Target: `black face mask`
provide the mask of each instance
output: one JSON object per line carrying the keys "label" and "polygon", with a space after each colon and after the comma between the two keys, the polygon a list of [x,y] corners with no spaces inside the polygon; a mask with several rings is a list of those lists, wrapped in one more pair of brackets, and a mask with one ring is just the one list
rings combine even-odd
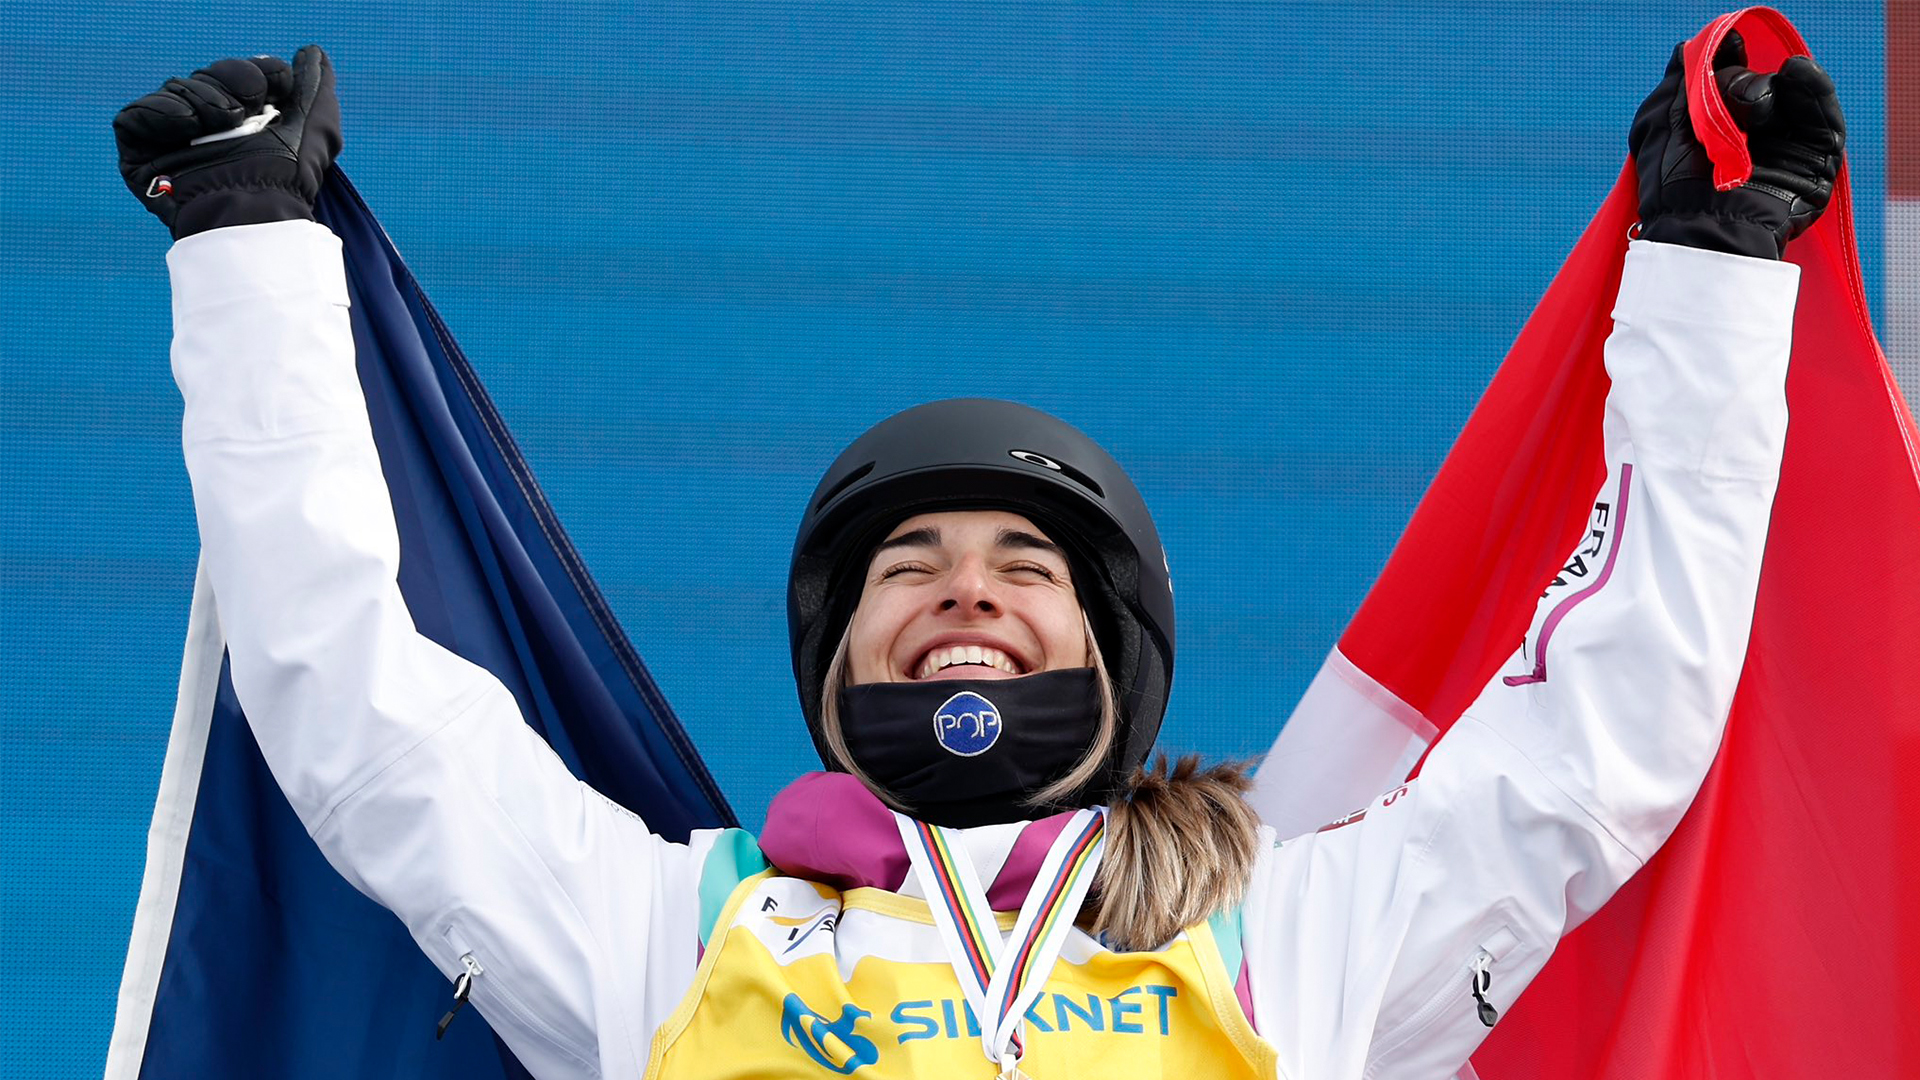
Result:
{"label": "black face mask", "polygon": [[1019,820],[1057,809],[1076,807],[1101,798],[1091,790],[1070,795],[1057,807],[1034,807],[1027,798],[1071,770],[1084,758],[1098,731],[1101,707],[1093,668],[1055,670],[1005,680],[954,680],[868,684],[844,688],[839,697],[841,726],[854,763],[918,819],[937,825],[965,827]]}

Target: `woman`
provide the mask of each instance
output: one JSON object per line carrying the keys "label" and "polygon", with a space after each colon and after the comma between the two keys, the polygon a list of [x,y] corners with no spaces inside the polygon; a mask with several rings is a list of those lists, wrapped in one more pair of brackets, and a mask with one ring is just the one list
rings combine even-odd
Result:
{"label": "woman", "polygon": [[797,684],[827,772],[803,778],[776,799],[764,836],[712,830],[675,845],[571,777],[493,678],[417,634],[396,587],[397,538],[355,373],[338,245],[309,209],[341,138],[327,58],[310,46],[294,62],[226,60],[128,106],[115,122],[128,186],[173,229],[174,367],[186,401],[184,445],[234,684],[276,779],[333,866],[404,920],[417,942],[538,1076],[1445,1076],[1461,1064],[1570,928],[1596,909],[1670,834],[1713,758],[1742,659],[1785,428],[1783,385],[1797,276],[1781,251],[1825,207],[1844,137],[1830,82],[1807,60],[1757,78],[1726,53],[1719,82],[1753,131],[1757,183],[1715,193],[1687,124],[1679,56],[1636,118],[1631,139],[1642,177],[1643,238],[1629,254],[1608,349],[1607,476],[1583,550],[1602,572],[1548,589],[1524,645],[1409,782],[1314,835],[1276,839],[1239,800],[1237,771],[1140,770],[1158,729],[1173,662],[1171,585],[1151,518],[1116,462],[1067,424],[1004,401],[944,401],[885,420],[842,454],[807,505],[795,552],[788,600]]}

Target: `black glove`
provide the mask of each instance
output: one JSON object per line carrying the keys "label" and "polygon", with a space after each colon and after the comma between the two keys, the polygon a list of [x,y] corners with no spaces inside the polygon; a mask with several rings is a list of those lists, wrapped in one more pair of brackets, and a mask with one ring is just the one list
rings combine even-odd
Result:
{"label": "black glove", "polygon": [[[169,79],[160,90],[123,107],[113,120],[122,174],[132,192],[169,227],[176,239],[221,226],[312,218],[312,206],[325,175],[343,143],[331,64],[323,50],[311,45],[298,51],[291,66],[276,57],[222,60],[193,73],[189,79]],[[267,128],[254,134],[194,145],[192,139],[231,130],[270,104],[281,113]]]}
{"label": "black glove", "polygon": [[1639,181],[1640,235],[1645,239],[1771,259],[1782,258],[1787,242],[1807,230],[1826,208],[1842,162],[1845,127],[1831,78],[1807,56],[1790,57],[1776,74],[1759,74],[1746,69],[1744,43],[1731,32],[1714,58],[1718,87],[1735,121],[1747,133],[1754,168],[1748,183],[1728,192],[1714,190],[1711,164],[1691,128],[1683,76],[1683,46],[1676,48],[1663,80],[1636,112],[1629,139]]}

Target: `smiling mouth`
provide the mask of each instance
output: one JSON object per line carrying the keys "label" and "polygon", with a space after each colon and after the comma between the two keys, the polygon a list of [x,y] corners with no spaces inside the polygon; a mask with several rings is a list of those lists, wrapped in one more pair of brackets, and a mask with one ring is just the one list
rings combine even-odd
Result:
{"label": "smiling mouth", "polygon": [[989,672],[1016,677],[1026,673],[1020,664],[1002,650],[988,646],[974,645],[955,645],[934,648],[922,659],[912,675],[915,680],[933,679],[951,672],[953,677],[967,677],[984,675]]}

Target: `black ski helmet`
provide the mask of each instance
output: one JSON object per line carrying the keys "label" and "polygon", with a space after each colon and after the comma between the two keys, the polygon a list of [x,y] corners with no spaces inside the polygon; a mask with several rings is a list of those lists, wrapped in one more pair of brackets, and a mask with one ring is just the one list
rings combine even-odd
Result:
{"label": "black ski helmet", "polygon": [[795,543],[789,577],[788,616],[794,671],[805,717],[822,760],[833,768],[820,728],[821,696],[828,667],[859,598],[858,580],[872,551],[898,523],[921,512],[968,509],[1007,509],[1029,517],[1067,552],[1078,594],[1116,687],[1121,721],[1106,782],[1116,788],[1149,754],[1163,719],[1174,660],[1173,596],[1167,562],[1156,528],[1139,492],[1113,457],[1076,427],[1024,404],[994,399],[951,399],[913,407],[880,421],[852,443],[832,464],[809,500]]}

